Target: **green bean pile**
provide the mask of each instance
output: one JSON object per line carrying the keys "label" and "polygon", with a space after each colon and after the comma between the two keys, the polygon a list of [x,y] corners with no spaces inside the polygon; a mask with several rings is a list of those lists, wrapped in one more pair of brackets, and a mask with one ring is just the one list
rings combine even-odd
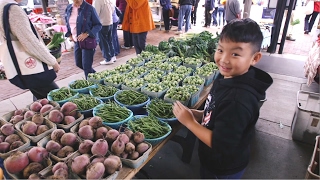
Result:
{"label": "green bean pile", "polygon": [[77,98],[75,98],[69,101],[72,102],[76,104],[78,108],[78,110],[82,111],[91,109],[100,104],[100,101],[94,97],[91,96],[86,94],[79,94],[79,97]]}
{"label": "green bean pile", "polygon": [[94,85],[94,83],[83,79],[82,80],[78,80],[74,81],[71,85],[70,83],[70,88],[75,89],[79,89],[88,87]]}
{"label": "green bean pile", "polygon": [[125,90],[118,94],[117,93],[116,99],[121,103],[127,105],[135,105],[143,103],[147,101],[148,100],[148,96],[139,92],[132,90]]}
{"label": "green bean pile", "polygon": [[54,91],[50,92],[50,96],[51,96],[53,101],[59,101],[67,99],[75,95],[78,92],[73,91],[69,88],[65,87],[63,87],[61,88],[56,91]]}
{"label": "green bean pile", "polygon": [[97,88],[92,88],[91,91],[93,96],[98,97],[106,97],[113,96],[118,90],[118,89],[112,86],[100,85],[99,83]]}
{"label": "green bean pile", "polygon": [[119,122],[129,117],[130,113],[130,111],[126,108],[119,105],[114,102],[109,102],[111,103],[102,104],[104,105],[98,108],[96,115],[102,118],[104,122],[111,123]]}
{"label": "green bean pile", "polygon": [[168,103],[161,99],[155,98],[156,99],[152,99],[150,103],[147,107],[147,112],[157,117],[167,119],[172,118],[176,117],[175,116],[172,111],[172,103]]}
{"label": "green bean pile", "polygon": [[148,139],[153,139],[158,138],[163,136],[170,131],[169,126],[168,128],[167,123],[164,123],[158,120],[156,117],[152,116],[147,116],[134,120],[130,120],[128,123],[129,127],[133,132],[137,132],[138,131],[144,134],[145,138]]}

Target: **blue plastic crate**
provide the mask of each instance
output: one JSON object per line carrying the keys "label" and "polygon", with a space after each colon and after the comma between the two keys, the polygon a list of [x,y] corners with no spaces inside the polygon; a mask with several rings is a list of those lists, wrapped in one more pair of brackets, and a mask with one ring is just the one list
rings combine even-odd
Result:
{"label": "blue plastic crate", "polygon": [[144,107],[150,100],[149,96],[147,100],[147,101],[144,102],[140,104],[132,105],[127,105],[122,103],[117,100],[117,96],[118,94],[124,92],[122,91],[127,91],[125,90],[121,90],[117,92],[116,91],[114,98],[115,102],[122,106],[123,106],[129,109],[135,114],[137,114],[134,112],[141,111]]}
{"label": "blue plastic crate", "polygon": [[107,97],[102,97],[94,96],[91,89],[90,88],[89,93],[90,95],[99,99],[103,101],[104,102],[113,101],[114,99],[114,95]]}
{"label": "blue plastic crate", "polygon": [[[57,102],[60,106],[60,107],[65,103],[74,98],[77,98],[79,94],[78,91],[75,95],[64,100],[59,101],[55,101],[55,102]],[[53,91],[54,92],[55,92],[59,90],[60,89],[55,89],[51,91],[47,94],[47,98],[49,101],[53,101],[55,100],[53,100],[51,95]]]}
{"label": "blue plastic crate", "polygon": [[72,90],[77,91],[79,93],[85,94],[89,94],[89,90],[90,88],[94,88],[98,85],[95,84],[84,88],[78,89],[74,89],[70,87],[70,85],[74,83],[76,81],[73,81],[69,83],[69,88]]}
{"label": "blue plastic crate", "polygon": [[[95,108],[92,108],[92,109],[80,111],[81,110],[77,111],[84,115],[84,118],[93,117],[93,109]],[[97,99],[101,102],[99,103],[102,104],[104,102],[98,98],[95,99]]]}

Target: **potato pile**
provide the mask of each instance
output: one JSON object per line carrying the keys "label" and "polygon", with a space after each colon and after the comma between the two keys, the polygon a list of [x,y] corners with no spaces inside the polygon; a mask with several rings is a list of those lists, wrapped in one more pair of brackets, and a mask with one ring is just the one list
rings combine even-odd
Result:
{"label": "potato pile", "polygon": [[57,163],[53,166],[51,170],[52,174],[52,175],[45,177],[45,179],[72,179],[70,178],[69,177],[68,165],[64,162],[59,162]]}
{"label": "potato pile", "polygon": [[79,143],[77,137],[74,133],[69,132],[67,133],[62,129],[54,129],[50,136],[51,139],[46,143],[45,148],[46,150],[59,158],[65,158],[74,153],[79,145]]}
{"label": "potato pile", "polygon": [[77,112],[77,106],[75,103],[69,102],[65,102],[67,103],[63,104],[61,108],[50,111],[48,115],[48,119],[54,123],[58,124],[62,124],[67,125],[72,123],[76,121],[77,118],[79,118]]}
{"label": "potato pile", "polygon": [[41,147],[31,147],[28,151],[24,152],[20,151],[14,151],[9,157],[5,159],[4,164],[5,167],[8,173],[15,174],[18,178],[19,179],[27,179],[33,177],[38,177],[38,173],[42,170],[49,165],[48,161],[48,154],[47,150]]}
{"label": "potato pile", "polygon": [[0,153],[6,153],[12,150],[16,149],[25,144],[22,140],[19,135],[15,133],[14,125],[10,123],[6,123],[2,125],[0,129]]}
{"label": "potato pile", "polygon": [[42,114],[36,113],[35,113],[30,120],[25,120],[25,121],[21,123],[20,130],[25,134],[31,136],[37,136],[47,131],[51,128],[48,123],[49,121],[44,118]]}
{"label": "potato pile", "polygon": [[144,134],[140,132],[135,132],[134,134],[131,130],[127,129],[123,132],[125,133],[119,133],[118,131],[118,135],[113,141],[109,141],[110,144],[111,142],[111,146],[110,150],[113,154],[126,159],[135,160],[139,158],[141,156],[150,148],[148,144],[144,142]]}
{"label": "potato pile", "polygon": [[50,111],[54,109],[54,106],[50,104],[49,100],[45,98],[43,99],[41,99],[30,104],[29,109],[32,111],[37,112],[44,115],[48,113]]}

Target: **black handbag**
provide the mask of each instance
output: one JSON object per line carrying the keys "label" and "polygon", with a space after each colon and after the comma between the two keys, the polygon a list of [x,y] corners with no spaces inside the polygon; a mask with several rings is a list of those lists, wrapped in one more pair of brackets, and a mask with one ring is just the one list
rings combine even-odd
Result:
{"label": "black handbag", "polygon": [[[10,53],[5,60],[10,66],[10,68],[8,64],[8,70],[11,68],[16,70],[17,75],[13,77],[8,78],[11,83],[22,89],[26,89],[39,88],[44,87],[53,82],[57,75],[53,69],[49,69],[47,64],[43,62],[36,59],[27,53],[19,50],[15,51],[13,47],[12,40],[10,35],[9,16],[9,9],[11,5],[18,5],[14,3],[10,3],[5,5],[3,13],[3,24],[5,35],[7,42],[7,49],[6,53]],[[31,28],[36,37],[38,38],[37,33],[33,25],[29,19]],[[15,46],[21,44],[19,41],[14,41],[15,48],[19,46]],[[20,45],[20,49],[24,50],[24,48]],[[19,57],[19,62],[17,61],[17,57]],[[20,59],[22,57],[25,59]],[[11,56],[12,62],[10,59]],[[20,71],[23,70],[23,72]],[[5,43],[4,46],[5,48]]]}
{"label": "black handbag", "polygon": [[[95,37],[91,37],[89,36],[82,41],[78,41],[79,43],[79,47],[82,49],[95,49],[97,45],[97,42]],[[84,14],[84,20],[82,28],[82,32],[84,32],[84,28],[86,23],[87,16],[85,15],[87,15],[87,11],[88,7],[86,6]]]}

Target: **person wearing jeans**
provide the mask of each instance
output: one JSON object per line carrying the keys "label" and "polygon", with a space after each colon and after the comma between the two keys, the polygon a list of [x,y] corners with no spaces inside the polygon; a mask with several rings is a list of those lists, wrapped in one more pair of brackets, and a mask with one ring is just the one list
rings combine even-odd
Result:
{"label": "person wearing jeans", "polygon": [[95,71],[92,66],[93,62],[93,57],[96,49],[81,49],[79,46],[79,41],[83,41],[86,37],[97,37],[100,30],[101,30],[102,26],[96,11],[92,6],[83,0],[73,0],[73,4],[69,4],[66,9],[65,18],[66,25],[67,29],[67,34],[66,32],[65,37],[69,37],[71,42],[72,40],[75,44],[74,47],[74,51],[75,63],[77,67],[83,69],[86,80],[89,73],[94,73]]}
{"label": "person wearing jeans", "polygon": [[113,34],[112,39],[114,48],[114,52],[115,56],[119,55],[120,53],[119,38],[118,40],[117,28],[119,20],[120,20],[119,16],[121,16],[123,15],[121,14],[120,13],[118,17],[118,13],[117,15],[118,10],[116,8],[118,7],[114,7],[115,9],[114,13],[112,15],[113,21],[112,36]]}
{"label": "person wearing jeans", "polygon": [[194,8],[194,0],[179,0],[179,4],[178,5],[179,9],[178,24],[178,30],[177,34],[182,34],[182,28],[184,19],[186,19],[185,28],[185,32],[187,32],[191,26],[190,23],[191,13]]}
{"label": "person wearing jeans", "polygon": [[102,28],[99,33],[99,40],[100,38],[99,44],[104,60],[100,62],[101,65],[105,65],[112,64],[115,62],[116,58],[114,51],[113,41],[112,38],[113,20],[112,15],[115,11],[115,7],[114,6],[111,2],[110,0],[96,0],[94,1],[93,2],[93,6],[96,10],[100,19],[100,21],[102,24]]}
{"label": "person wearing jeans", "polygon": [[225,23],[225,12],[224,5],[220,4],[219,5],[217,13],[217,18],[218,24],[219,26],[223,25],[224,27]]}
{"label": "person wearing jeans", "polygon": [[162,7],[162,11],[164,24],[165,28],[165,32],[168,33],[170,28],[170,20],[169,13],[171,10],[172,9],[171,0],[160,0],[160,3]]}
{"label": "person wearing jeans", "polygon": [[320,1],[315,1],[309,0],[311,1],[307,1],[306,5],[308,3],[314,3],[314,9],[312,13],[313,14],[307,15],[305,16],[304,23],[304,34],[309,34],[307,33],[311,32],[312,28],[317,17],[320,11]]}
{"label": "person wearing jeans", "polygon": [[146,41],[147,32],[155,28],[155,25],[152,17],[151,10],[148,0],[127,0],[127,4],[122,25],[122,29],[131,33],[132,33],[133,40],[133,44],[136,52],[136,54],[140,54],[144,49],[145,51]]}

